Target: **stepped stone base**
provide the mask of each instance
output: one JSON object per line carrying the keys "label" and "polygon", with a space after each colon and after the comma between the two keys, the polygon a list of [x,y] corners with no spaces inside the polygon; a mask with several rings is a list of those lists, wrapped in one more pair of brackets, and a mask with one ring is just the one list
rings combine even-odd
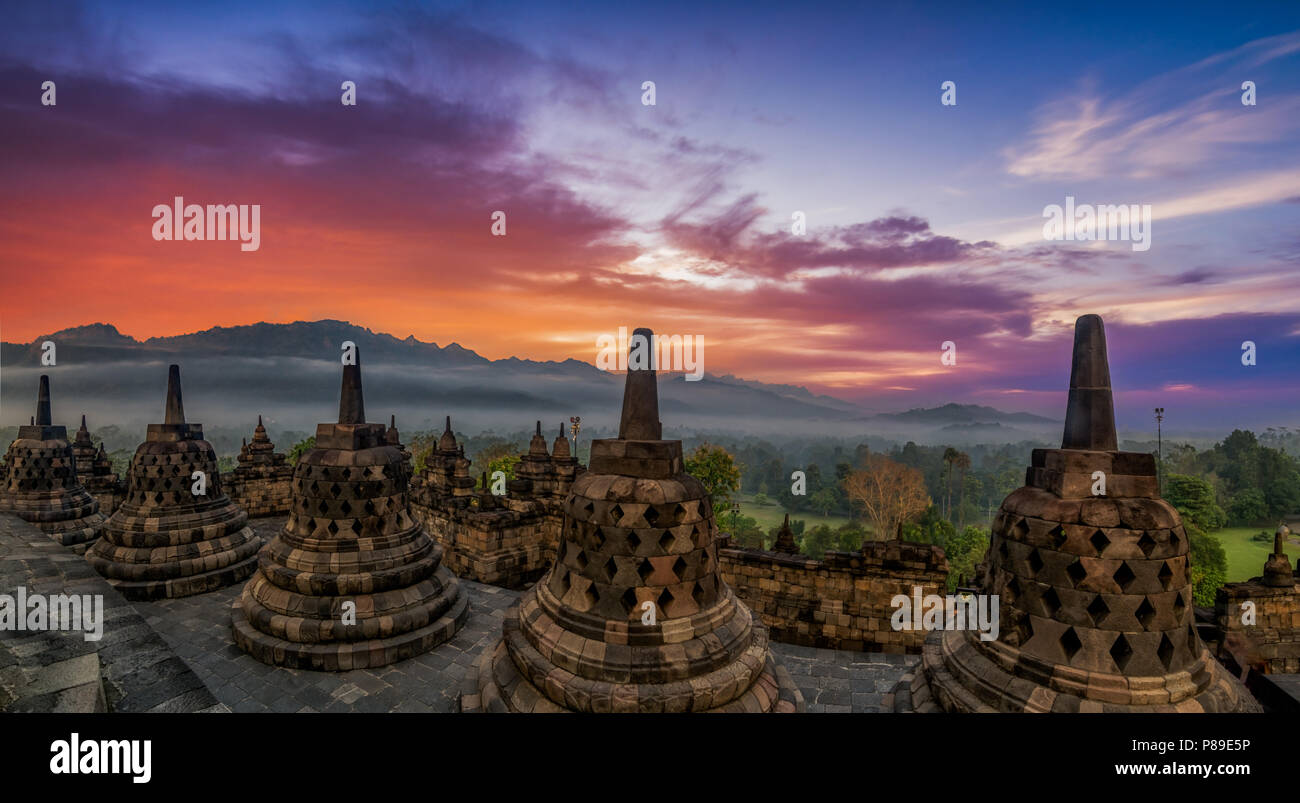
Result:
{"label": "stepped stone base", "polygon": [[[428,598],[422,609],[429,612],[429,624],[392,635],[395,617],[362,618],[359,610],[358,624],[372,637],[359,640],[341,641],[292,641],[264,631],[304,637],[308,628],[321,626],[321,620],[286,616],[274,613],[257,602],[256,589],[270,584],[260,575],[254,578],[230,607],[236,645],[265,663],[300,669],[323,671],[342,671],[383,666],[419,655],[450,639],[468,620],[468,596],[462,593],[457,579],[443,566],[435,572],[432,582],[426,581],[406,590],[422,598],[427,590],[424,586],[441,587],[441,591]],[[333,605],[338,600],[322,600],[327,605]]]}
{"label": "stepped stone base", "polygon": [[[532,659],[525,662],[536,668],[546,663],[518,630],[516,609],[506,613],[504,638],[482,655],[471,670],[461,697],[462,713],[569,713],[577,710],[598,713],[679,713],[700,712],[739,713],[792,713],[804,711],[804,698],[786,669],[774,660],[768,648],[766,632],[755,624],[751,648],[735,663],[704,676],[662,684],[611,683],[600,681],[585,681],[571,672],[552,666],[548,674],[526,678],[510,656],[511,649]],[[748,674],[756,667],[759,675],[743,694],[716,708],[710,704],[715,695],[724,699],[733,695],[738,674]],[[558,705],[548,694],[564,697],[565,705]],[[755,667],[740,667],[745,661],[754,661]]]}
{"label": "stepped stone base", "polygon": [[1235,679],[1203,648],[1195,662],[1188,669],[1161,676],[1126,676],[1047,664],[1000,642],[989,642],[977,647],[973,641],[979,636],[963,631],[933,632],[925,643],[921,665],[902,679],[895,691],[895,708],[899,712],[1022,713],[1190,713],[1258,712],[1263,709]]}
{"label": "stepped stone base", "polygon": [[[232,565],[182,577],[152,580],[123,580],[106,576],[105,580],[127,599],[133,601],[146,601],[182,597],[209,592],[247,579],[258,568],[256,551],[262,542],[258,540],[252,544],[253,554]],[[95,565],[96,561],[92,559],[91,564]]]}

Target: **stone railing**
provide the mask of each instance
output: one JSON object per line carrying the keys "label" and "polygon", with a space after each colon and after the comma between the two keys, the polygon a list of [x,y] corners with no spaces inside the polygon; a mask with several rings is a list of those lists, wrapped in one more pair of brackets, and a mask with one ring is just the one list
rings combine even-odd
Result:
{"label": "stone railing", "polygon": [[734,547],[724,540],[718,554],[724,579],[766,625],[774,641],[803,645],[860,651],[920,653],[925,631],[893,631],[890,622],[895,609],[889,602],[898,594],[911,597],[918,586],[924,595],[946,593],[948,563],[941,547],[894,540],[867,542],[860,552],[827,552],[821,561],[805,556]]}

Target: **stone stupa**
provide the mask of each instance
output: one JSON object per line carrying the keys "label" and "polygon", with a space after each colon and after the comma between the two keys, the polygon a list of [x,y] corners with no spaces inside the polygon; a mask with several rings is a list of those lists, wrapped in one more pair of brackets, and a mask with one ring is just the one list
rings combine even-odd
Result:
{"label": "stone stupa", "polygon": [[1105,337],[1101,317],[1087,314],[1076,322],[1069,396],[1062,448],[1033,450],[1025,486],[1006,497],[994,521],[990,549],[980,569],[980,593],[1000,596],[1000,625],[998,638],[984,642],[976,630],[938,630],[927,637],[920,666],[895,689],[897,710],[967,712],[1223,712],[1260,710],[1245,688],[1214,659],[1198,636],[1194,619],[1188,538],[1177,510],[1159,497],[1155,459],[1150,453],[1118,452]]}
{"label": "stone stupa", "polygon": [[378,667],[421,654],[450,638],[468,618],[468,602],[456,578],[441,563],[443,551],[412,516],[408,504],[408,476],[400,449],[388,441],[385,426],[365,422],[359,352],[355,364],[344,365],[338,422],[318,424],[315,447],[300,456],[294,471],[293,498],[288,521],[262,552],[258,570],[232,607],[234,638],[239,647],[265,663],[298,668],[330,671]]}
{"label": "stone stupa", "polygon": [[[182,597],[214,590],[243,580],[253,572],[261,540],[247,525],[248,515],[222,491],[215,451],[203,437],[202,424],[185,422],[178,365],[170,365],[164,423],[148,425],[145,441],[136,450],[128,473],[126,498],[105,524],[103,536],[86,555],[89,563],[129,600],[145,600]],[[201,481],[204,493],[194,493]]]}
{"label": "stone stupa", "polygon": [[[577,478],[565,503],[565,517],[555,563],[505,616],[502,640],[484,653],[466,681],[461,701],[463,711],[516,712],[792,712],[803,708],[802,696],[769,650],[767,632],[720,577],[713,509],[705,487],[685,471],[680,441],[662,440],[655,371],[630,358],[618,439],[593,440],[590,468]],[[649,329],[636,330],[633,349],[639,336],[648,348],[654,341]]]}
{"label": "stone stupa", "polygon": [[48,376],[41,375],[39,385],[36,412],[30,425],[21,426],[5,457],[7,469],[0,491],[0,512],[12,513],[33,524],[57,542],[80,554],[85,552],[93,541],[98,538],[106,520],[96,499],[86,490],[78,479],[76,457],[67,437],[66,427],[52,425],[50,393]]}

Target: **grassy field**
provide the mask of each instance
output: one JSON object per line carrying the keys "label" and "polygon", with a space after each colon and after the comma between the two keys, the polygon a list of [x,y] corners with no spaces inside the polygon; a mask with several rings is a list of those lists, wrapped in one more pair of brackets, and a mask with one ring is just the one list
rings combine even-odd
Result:
{"label": "grassy field", "polygon": [[[1228,527],[1212,533],[1221,541],[1228,559],[1228,582],[1242,581],[1261,575],[1266,558],[1272,551],[1271,527]],[[1300,546],[1296,545],[1294,536],[1284,549],[1294,568],[1300,558]],[[1251,537],[1264,529],[1270,533],[1269,543],[1252,541]]]}
{"label": "grassy field", "polygon": [[[782,506],[774,502],[763,505],[754,504],[752,495],[743,495],[739,497],[741,515],[753,517],[764,530],[780,525],[783,520],[785,511]],[[791,513],[792,519],[803,519],[806,523],[806,528],[811,528],[821,524],[826,524],[833,529],[848,523],[848,518],[841,516],[822,516],[810,513]],[[719,512],[720,524],[730,524],[730,512],[725,510]]]}

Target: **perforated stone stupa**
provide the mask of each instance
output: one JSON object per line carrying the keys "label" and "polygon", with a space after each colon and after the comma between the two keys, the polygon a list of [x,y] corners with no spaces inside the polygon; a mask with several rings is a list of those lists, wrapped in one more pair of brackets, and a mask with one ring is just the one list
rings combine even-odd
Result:
{"label": "perforated stone stupa", "polygon": [[82,554],[99,535],[105,521],[97,500],[82,486],[77,475],[75,454],[67,438],[66,427],[52,425],[50,392],[48,376],[41,375],[39,385],[36,412],[30,425],[21,426],[5,457],[6,471],[0,491],[0,512],[12,513],[35,525],[57,542]]}
{"label": "perforated stone stupa", "polygon": [[[215,451],[203,437],[202,424],[185,422],[178,365],[170,365],[164,423],[148,425],[145,441],[136,449],[129,472],[126,498],[105,524],[103,536],[86,555],[89,563],[128,599],[139,600],[182,597],[209,591],[246,579],[254,569],[261,540],[247,525],[248,514],[232,502],[222,489]],[[202,472],[205,494],[195,494],[196,472]]]}
{"label": "perforated stone stupa", "polygon": [[1216,662],[1198,636],[1194,621],[1188,538],[1176,509],[1159,497],[1154,455],[1118,451],[1104,330],[1100,317],[1091,314],[1077,319],[1064,439],[1060,449],[1034,449],[1025,485],[1005,499],[994,522],[990,550],[979,571],[982,593],[1000,597],[1000,633],[994,641],[981,641],[976,630],[936,631],[926,639],[920,669],[895,692],[898,708],[963,712],[1214,712],[1259,710],[1245,688]]}
{"label": "perforated stone stupa", "polygon": [[[565,519],[555,563],[506,615],[502,640],[479,659],[462,696],[462,711],[601,712],[797,711],[804,704],[788,673],[774,659],[768,647],[767,633],[719,576],[714,513],[705,487],[685,471],[680,441],[662,441],[654,370],[629,370],[618,439],[593,440],[590,469],[578,476],[566,501]],[[649,329],[635,332],[653,344]]]}
{"label": "perforated stone stupa", "polygon": [[286,454],[275,452],[275,444],[271,441],[259,414],[252,441],[243,443],[238,458],[238,465],[228,478],[227,487],[231,498],[253,517],[283,515],[288,513],[291,496],[290,485],[294,470],[286,461]]}
{"label": "perforated stone stupa", "polygon": [[124,496],[125,488],[116,473],[113,472],[111,463],[101,443],[97,448],[94,444],[86,425],[86,417],[83,413],[81,423],[74,437],[72,445],[78,479],[86,489],[99,503],[101,513],[107,516],[114,512]]}
{"label": "perforated stone stupa", "polygon": [[355,365],[344,365],[338,422],[317,425],[316,446],[301,456],[294,470],[292,507],[286,524],[261,553],[259,568],[231,610],[236,645],[265,663],[305,669],[336,670],[382,666],[425,652],[450,638],[468,618],[468,602],[456,578],[441,563],[443,551],[413,517],[408,506],[408,475],[400,448],[388,442],[384,425],[365,423],[359,353]]}

